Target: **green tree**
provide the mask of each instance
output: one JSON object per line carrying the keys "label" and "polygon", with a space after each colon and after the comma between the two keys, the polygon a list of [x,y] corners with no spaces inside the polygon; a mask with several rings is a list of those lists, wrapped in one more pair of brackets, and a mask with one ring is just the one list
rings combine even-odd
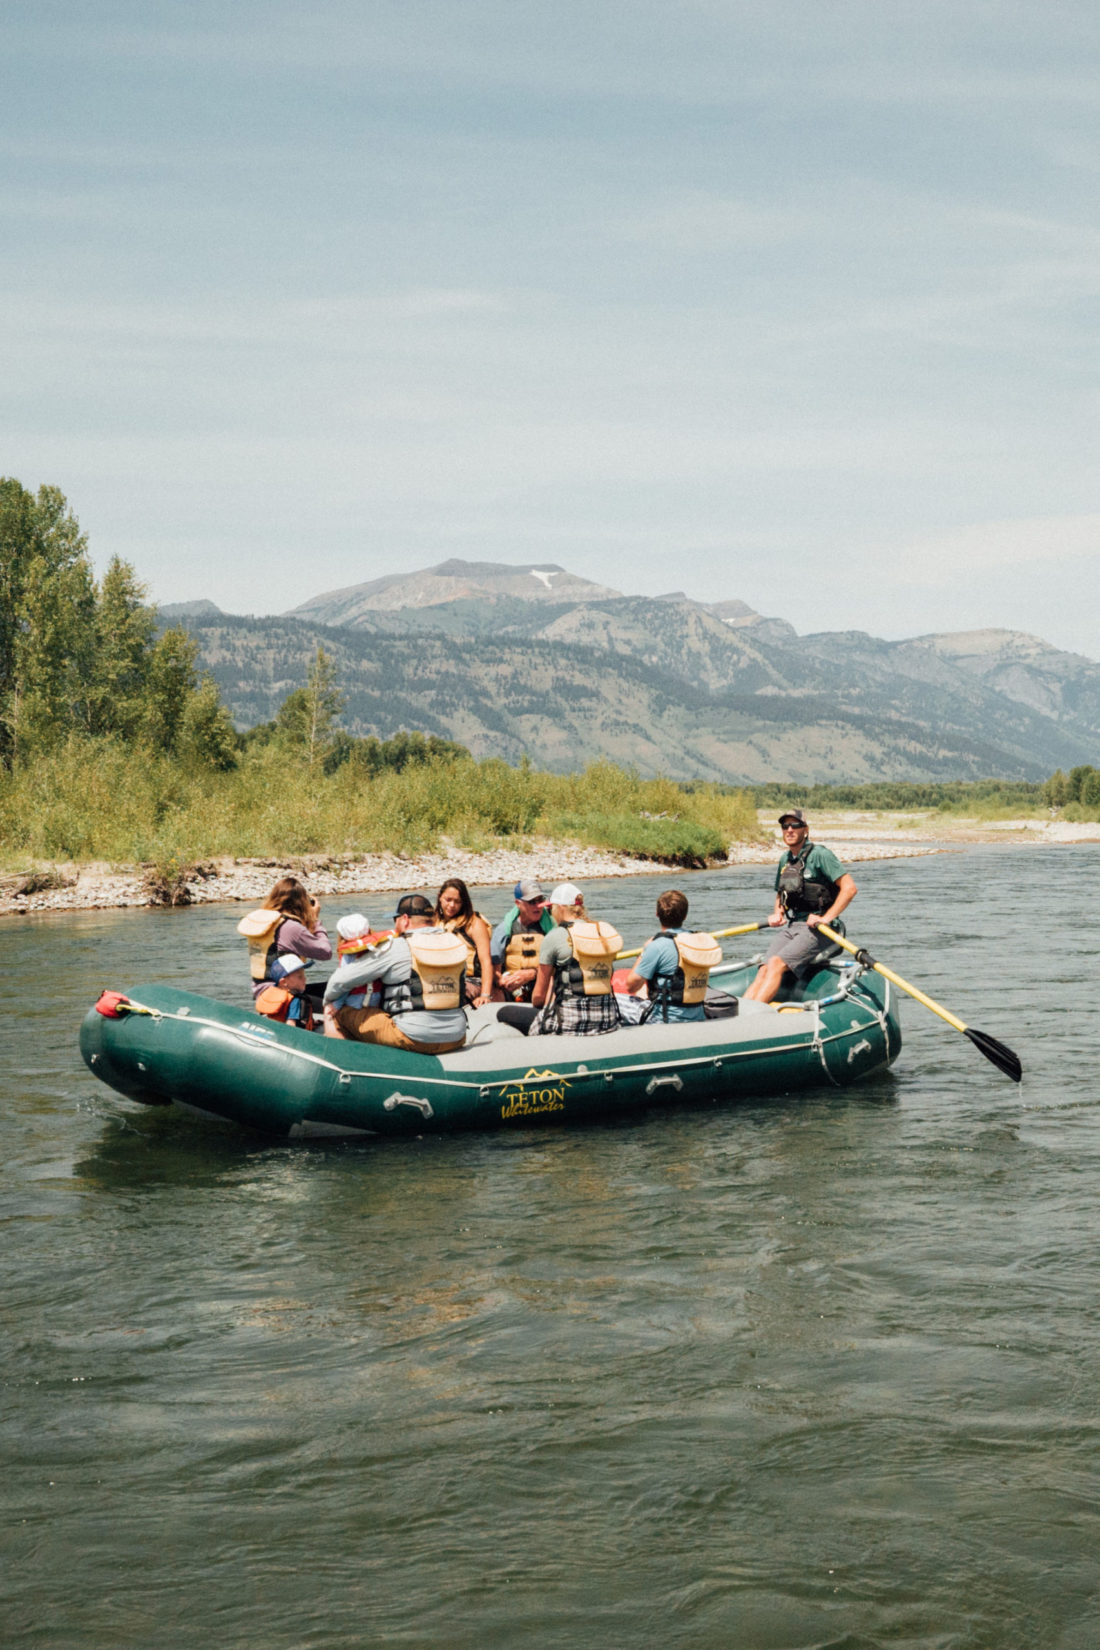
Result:
{"label": "green tree", "polygon": [[84,696],[94,650],[91,627],[94,610],[94,585],[85,538],[60,489],[43,485],[34,496],[14,478],[0,478],[0,758],[10,764],[22,743],[47,739],[81,721],[85,713]]}
{"label": "green tree", "polygon": [[237,767],[237,736],[229,713],[221,700],[216,684],[209,676],[204,676],[197,689],[186,702],[182,715],[179,736],[179,748],[182,756],[196,765],[224,772]]}
{"label": "green tree", "polygon": [[196,667],[198,644],[182,627],[174,627],[165,631],[150,651],[141,714],[141,735],[153,747],[169,755],[176,754],[188,703],[197,690]]}
{"label": "green tree", "polygon": [[51,567],[43,556],[34,556],[27,570],[24,583],[22,620],[16,642],[16,696],[12,715],[13,753],[51,744],[87,721],[87,688],[94,668],[94,630],[95,588],[90,566],[85,558]]}
{"label": "green tree", "polygon": [[187,758],[219,769],[235,765],[237,740],[213,681],[197,682],[197,643],[180,627],[156,637],[156,617],[131,566],[115,557],[97,586],[84,536],[61,491],[45,485],[34,496],[14,478],[0,478],[0,762],[10,768],[18,758],[55,746],[73,734],[138,739],[172,756],[185,747]]}
{"label": "green tree", "polygon": [[145,712],[151,659],[156,629],[155,611],[146,605],[147,592],[129,565],[114,557],[111,561],[98,590],[95,611],[95,662],[88,694],[88,731],[95,733],[118,732],[131,737],[140,730]]}
{"label": "green tree", "polygon": [[1091,769],[1082,780],[1079,800],[1084,807],[1095,808],[1100,806],[1100,772],[1095,769]]}
{"label": "green tree", "polygon": [[1073,802],[1080,801],[1082,787],[1087,778],[1095,770],[1088,764],[1073,767],[1069,774],[1067,782],[1067,802]]}
{"label": "green tree", "polygon": [[317,652],[311,664],[306,686],[291,692],[283,702],[276,716],[276,733],[289,745],[297,748],[305,754],[311,768],[324,764],[334,746],[335,736],[334,722],[344,705],[344,697],[336,685],[337,673],[335,664],[326,654],[322,646],[318,646]]}
{"label": "green tree", "polygon": [[1049,807],[1063,807],[1068,799],[1068,784],[1067,777],[1063,770],[1059,769],[1045,781],[1042,788],[1044,800]]}

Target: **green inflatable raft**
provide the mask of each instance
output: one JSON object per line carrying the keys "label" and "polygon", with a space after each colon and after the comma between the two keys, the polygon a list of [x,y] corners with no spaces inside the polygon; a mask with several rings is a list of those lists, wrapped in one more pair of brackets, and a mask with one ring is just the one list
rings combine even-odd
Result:
{"label": "green inflatable raft", "polygon": [[[492,1004],[469,1012],[470,1033],[464,1049],[437,1057],[331,1039],[270,1022],[251,1012],[165,986],[136,987],[130,994],[105,993],[82,1022],[80,1051],[93,1074],[130,1099],[156,1105],[169,1104],[285,1138],[355,1134],[402,1135],[600,1118],[667,1104],[729,1103],[769,1094],[851,1083],[888,1066],[900,1051],[901,1034],[890,983],[856,965],[832,963],[818,971],[791,999],[767,1006],[741,1002],[733,1016],[686,1024],[647,1023],[596,1036],[526,1036],[497,1022]],[[746,989],[756,970],[750,967],[722,982],[735,996]]]}

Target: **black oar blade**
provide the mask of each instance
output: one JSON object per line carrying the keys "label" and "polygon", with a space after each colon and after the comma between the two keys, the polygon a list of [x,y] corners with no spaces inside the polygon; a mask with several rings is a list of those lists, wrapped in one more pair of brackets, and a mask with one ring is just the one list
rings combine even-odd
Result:
{"label": "black oar blade", "polygon": [[1004,1073],[1015,1082],[1020,1082],[1022,1075],[1022,1067],[1018,1056],[1004,1044],[990,1035],[968,1027],[964,1033],[977,1049]]}

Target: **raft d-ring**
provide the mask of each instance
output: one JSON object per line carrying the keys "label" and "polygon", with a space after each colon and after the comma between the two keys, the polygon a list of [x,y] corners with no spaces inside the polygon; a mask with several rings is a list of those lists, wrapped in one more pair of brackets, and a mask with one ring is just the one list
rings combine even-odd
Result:
{"label": "raft d-ring", "polygon": [[662,1087],[672,1087],[676,1092],[680,1092],[683,1087],[682,1080],[678,1074],[672,1074],[652,1078],[646,1087],[645,1094],[649,1096]]}
{"label": "raft d-ring", "polygon": [[396,1091],[383,1102],[383,1109],[390,1113],[400,1106],[408,1106],[420,1111],[424,1119],[431,1119],[434,1114],[430,1101],[426,1099],[402,1094]]}
{"label": "raft d-ring", "polygon": [[338,1081],[340,1085],[350,1085],[351,1079],[351,1073],[347,1072],[340,1072]]}

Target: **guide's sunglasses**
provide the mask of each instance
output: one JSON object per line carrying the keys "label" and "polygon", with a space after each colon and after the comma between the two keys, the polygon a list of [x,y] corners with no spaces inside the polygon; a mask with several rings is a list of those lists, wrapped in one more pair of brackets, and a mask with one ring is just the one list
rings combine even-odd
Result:
{"label": "guide's sunglasses", "polygon": [[782,834],[787,834],[801,832],[807,829],[807,825],[794,823],[782,826]]}

